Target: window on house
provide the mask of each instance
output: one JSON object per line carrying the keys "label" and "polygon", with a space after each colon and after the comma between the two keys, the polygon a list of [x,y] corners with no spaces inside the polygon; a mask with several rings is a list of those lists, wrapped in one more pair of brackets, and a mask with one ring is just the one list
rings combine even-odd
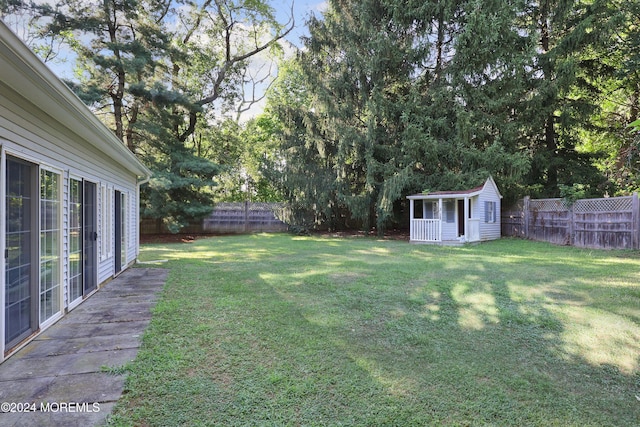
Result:
{"label": "window on house", "polygon": [[496,221],[496,205],[497,205],[495,201],[485,201],[485,222],[488,223],[495,223]]}

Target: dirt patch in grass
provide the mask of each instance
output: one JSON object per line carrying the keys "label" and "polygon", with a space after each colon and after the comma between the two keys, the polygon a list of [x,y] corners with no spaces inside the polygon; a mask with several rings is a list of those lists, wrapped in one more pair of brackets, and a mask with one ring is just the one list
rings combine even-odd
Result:
{"label": "dirt patch in grass", "polygon": [[376,231],[374,230],[368,233],[363,231],[351,230],[344,231],[326,232],[318,232],[313,234],[323,237],[346,238],[360,238],[367,237],[374,238],[378,237],[387,240],[409,240],[409,230],[387,230],[382,237],[378,236]]}
{"label": "dirt patch in grass", "polygon": [[[145,235],[140,235],[140,244],[147,244],[180,243],[191,243],[197,239],[224,236],[231,236],[235,234],[205,233],[188,233],[180,234],[167,234]],[[374,238],[378,237],[375,230],[371,232],[367,233],[363,231],[353,230],[331,232],[323,231],[312,233],[312,235],[330,238],[362,238],[367,237]],[[384,233],[383,240],[409,240],[409,234],[408,230],[389,230]]]}
{"label": "dirt patch in grass", "polygon": [[160,234],[156,235],[140,235],[140,244],[151,244],[174,243],[191,243],[196,240],[202,238],[213,237],[216,235],[210,234]]}

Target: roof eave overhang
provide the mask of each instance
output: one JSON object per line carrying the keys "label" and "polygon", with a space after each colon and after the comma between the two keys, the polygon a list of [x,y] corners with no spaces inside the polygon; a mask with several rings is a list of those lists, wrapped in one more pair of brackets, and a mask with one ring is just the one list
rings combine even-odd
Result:
{"label": "roof eave overhang", "polygon": [[483,191],[481,190],[476,191],[469,193],[462,193],[440,194],[419,194],[407,196],[407,199],[412,200],[428,200],[451,199],[462,199],[479,195]]}

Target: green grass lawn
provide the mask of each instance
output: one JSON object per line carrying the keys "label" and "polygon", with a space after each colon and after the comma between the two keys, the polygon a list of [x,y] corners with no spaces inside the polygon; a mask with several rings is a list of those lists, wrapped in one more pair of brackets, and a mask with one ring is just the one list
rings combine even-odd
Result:
{"label": "green grass lawn", "polygon": [[129,375],[125,393],[112,416],[111,425],[187,426],[210,425],[308,425],[401,426],[444,425],[640,426],[640,253],[592,251],[510,239],[463,247],[438,247],[363,238],[298,237],[282,234],[238,236],[204,239],[187,244],[146,245],[142,247],[141,260],[168,259],[169,278],[144,339],[138,358],[126,369]]}

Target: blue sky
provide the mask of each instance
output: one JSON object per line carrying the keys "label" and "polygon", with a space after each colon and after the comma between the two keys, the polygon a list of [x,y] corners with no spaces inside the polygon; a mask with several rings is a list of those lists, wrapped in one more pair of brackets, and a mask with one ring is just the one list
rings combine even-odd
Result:
{"label": "blue sky", "polygon": [[[299,48],[303,47],[300,37],[308,35],[306,24],[306,20],[313,14],[320,16],[326,9],[328,4],[328,0],[267,0],[276,11],[276,17],[281,24],[286,24],[290,17],[291,11],[291,6],[293,1],[293,11],[295,19],[295,28],[290,32],[286,38],[290,43]],[[60,61],[53,61],[46,63],[58,77],[73,80],[72,61],[58,62]],[[247,118],[259,113],[263,109],[264,101],[256,105],[247,113],[243,116]],[[256,57],[256,66],[258,66],[263,62],[269,62],[267,58],[260,59]],[[46,2],[52,2],[55,0],[43,0]]]}
{"label": "blue sky", "polygon": [[[301,46],[300,37],[308,34],[305,23],[310,14],[312,13],[318,16],[327,8],[328,1],[316,0],[294,0],[295,29],[287,36],[288,41],[300,48]],[[289,17],[291,6],[291,0],[271,0],[271,5],[277,10],[278,22],[285,23]]]}

